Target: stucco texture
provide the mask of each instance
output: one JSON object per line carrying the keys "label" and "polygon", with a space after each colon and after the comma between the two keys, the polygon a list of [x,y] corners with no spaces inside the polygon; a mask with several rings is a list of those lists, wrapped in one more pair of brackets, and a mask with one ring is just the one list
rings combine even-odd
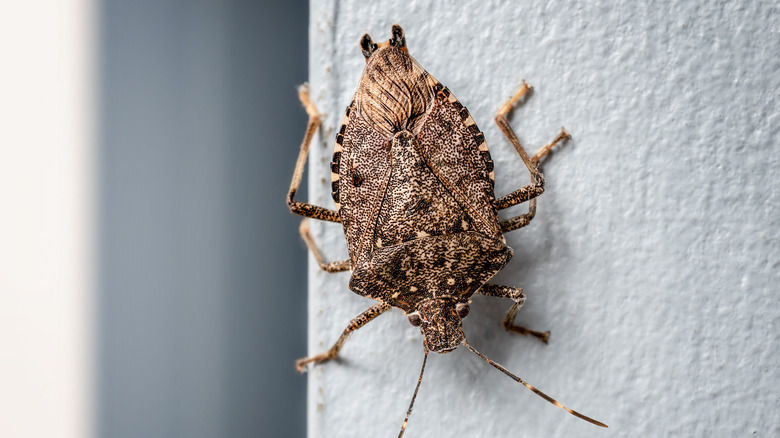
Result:
{"label": "stucco texture", "polygon": [[[476,296],[463,328],[472,345],[566,405],[609,424],[607,431],[590,425],[545,402],[463,348],[446,355],[431,354],[406,436],[520,437],[673,436],[780,436],[780,306],[776,295],[780,279],[780,142],[778,99],[780,92],[780,14],[773,2],[504,2],[471,0],[462,2],[384,1],[375,3],[331,0],[311,2],[309,67],[312,95],[325,120],[312,148],[308,170],[310,202],[331,207],[329,166],[335,133],[365,64],[357,43],[365,31],[384,42],[394,22],[404,27],[409,50],[419,63],[451,90],[470,111],[488,141],[495,162],[497,195],[505,194],[528,182],[528,171],[492,121],[496,109],[526,79],[535,89],[510,120],[528,151],[536,151],[564,126],[574,136],[543,163],[547,184],[532,225],[506,235],[515,257],[494,281],[523,288],[529,298],[517,319],[523,325],[552,331],[549,345],[502,330],[500,323],[511,301]],[[392,310],[353,334],[337,361],[314,367],[309,374],[309,437],[397,436],[424,357],[420,334],[398,310]],[[309,257],[309,353],[327,350],[351,319],[373,303],[347,290],[348,274],[322,273]],[[347,258],[341,225],[312,224],[314,235],[329,261]]]}

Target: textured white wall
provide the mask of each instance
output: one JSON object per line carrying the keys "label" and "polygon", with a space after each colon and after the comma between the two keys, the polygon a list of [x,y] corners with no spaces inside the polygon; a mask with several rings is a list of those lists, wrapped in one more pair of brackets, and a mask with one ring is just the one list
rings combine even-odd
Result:
{"label": "textured white wall", "polygon": [[[780,436],[780,314],[776,290],[780,281],[778,92],[780,88],[780,19],[773,2],[593,2],[491,2],[471,0],[452,5],[414,1],[333,1],[311,2],[310,77],[313,96],[326,120],[310,156],[310,201],[332,207],[328,166],[335,132],[365,64],[357,43],[364,31],[384,42],[393,22],[405,27],[410,53],[467,106],[488,140],[496,164],[497,194],[505,194],[528,181],[527,171],[492,121],[495,110],[525,78],[536,90],[510,121],[529,151],[537,149],[565,126],[574,137],[544,164],[548,185],[532,225],[507,236],[516,256],[496,280],[524,288],[529,298],[518,319],[523,325],[552,330],[550,345],[502,331],[500,321],[511,302],[477,296],[463,328],[471,344],[567,405],[611,425],[609,430],[598,429],[548,404],[462,348],[448,355],[432,354],[406,436],[530,437],[547,436]],[[420,333],[395,309],[355,333],[342,351],[341,361],[316,367],[309,375],[309,436],[396,436],[412,393],[423,355]],[[372,304],[347,289],[348,274],[325,274],[310,263],[310,353],[322,352],[333,343],[350,319]],[[347,257],[340,225],[323,225],[312,228],[329,261]]]}

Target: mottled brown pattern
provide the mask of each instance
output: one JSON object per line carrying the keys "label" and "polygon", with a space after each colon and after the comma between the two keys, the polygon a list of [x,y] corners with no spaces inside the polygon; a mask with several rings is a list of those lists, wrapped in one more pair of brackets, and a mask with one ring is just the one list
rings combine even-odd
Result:
{"label": "mottled brown pattern", "polygon": [[497,237],[502,235],[498,222],[498,213],[493,203],[495,199],[493,182],[489,177],[488,163],[492,168],[492,163],[486,144],[484,152],[479,150],[479,140],[483,138],[476,125],[466,125],[459,114],[461,106],[457,101],[451,102],[447,96],[451,94],[439,93],[431,112],[421,130],[419,136],[422,154],[436,174],[473,220],[476,228],[487,235]]}
{"label": "mottled brown pattern", "polygon": [[373,232],[378,212],[391,170],[390,141],[385,139],[360,116],[358,111],[351,111],[344,135],[341,153],[338,180],[334,181],[334,192],[338,191],[340,206],[339,215],[343,218],[342,222],[347,241],[350,258],[354,264],[362,257],[368,257],[372,248]]}
{"label": "mottled brown pattern", "polygon": [[[606,425],[567,408],[471,347],[462,330],[462,320],[468,313],[468,304],[475,293],[512,299],[514,303],[503,322],[505,330],[535,336],[546,342],[550,332],[533,331],[513,323],[525,299],[522,289],[486,283],[512,258],[512,249],[507,246],[503,232],[527,225],[535,215],[536,197],[544,191],[544,178],[537,163],[558,142],[569,137],[563,128],[557,139],[529,157],[505,117],[531,87],[526,84],[502,106],[495,118],[499,128],[512,144],[531,175],[531,183],[497,200],[494,193],[494,165],[485,139],[466,108],[407,53],[403,30],[394,24],[390,41],[377,44],[366,34],[359,44],[367,62],[354,99],[347,109],[336,137],[331,165],[332,193],[338,212],[294,201],[312,135],[320,120],[304,88],[300,97],[311,117],[287,199],[292,211],[309,217],[342,222],[351,259],[327,263],[312,238],[306,221],[301,226],[301,234],[322,269],[332,273],[351,269],[350,290],[380,302],[355,318],[327,352],[297,361],[299,371],[309,364],[335,359],[349,335],[393,306],[407,313],[411,323],[421,329],[427,358],[428,351],[445,353],[463,345],[501,371],[551,403],[580,418],[602,427]],[[499,222],[498,210],[530,200],[528,213]],[[399,436],[404,433],[422,377],[424,365]]]}
{"label": "mottled brown pattern", "polygon": [[[401,308],[407,313],[421,311],[415,307],[435,297],[441,306],[450,306],[445,302],[465,302],[512,257],[499,225],[492,180],[492,160],[484,137],[469,114],[448,89],[422,69],[398,41],[403,41],[402,33],[394,42],[374,46],[370,38],[363,41],[367,64],[356,93],[337,135],[332,164],[333,193],[344,228],[353,269],[353,280],[349,285],[355,292]],[[441,336],[445,333],[460,332],[460,322],[455,323],[435,312],[428,312],[433,320],[422,320],[421,329],[430,350],[441,352],[448,351],[459,336]],[[357,280],[361,275],[372,280]],[[468,278],[461,270],[470,271]]]}
{"label": "mottled brown pattern", "polygon": [[407,131],[401,131],[393,140],[391,149],[392,159],[392,171],[376,224],[374,246],[388,246],[415,239],[422,233],[433,236],[454,233],[472,228],[470,219],[463,208],[455,199],[423,160],[419,153],[419,141]]}
{"label": "mottled brown pattern", "polygon": [[467,303],[476,290],[503,268],[512,256],[512,250],[499,240],[487,237],[478,232],[471,231],[440,236],[420,238],[396,245],[375,249],[370,260],[354,266],[349,288],[357,293],[386,302],[409,313],[415,311],[419,303],[432,298],[450,298],[459,303]]}

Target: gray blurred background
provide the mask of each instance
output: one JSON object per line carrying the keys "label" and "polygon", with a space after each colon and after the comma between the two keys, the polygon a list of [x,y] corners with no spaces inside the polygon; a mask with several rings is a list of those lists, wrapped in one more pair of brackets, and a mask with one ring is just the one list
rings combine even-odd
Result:
{"label": "gray blurred background", "polygon": [[298,219],[288,212],[284,199],[307,117],[297,101],[295,86],[307,80],[308,3],[300,0],[274,3],[243,1],[105,0],[100,6],[100,222],[98,319],[99,341],[98,437],[292,437],[305,435],[305,377],[295,374],[293,360],[305,354],[306,300],[305,249],[297,234]]}

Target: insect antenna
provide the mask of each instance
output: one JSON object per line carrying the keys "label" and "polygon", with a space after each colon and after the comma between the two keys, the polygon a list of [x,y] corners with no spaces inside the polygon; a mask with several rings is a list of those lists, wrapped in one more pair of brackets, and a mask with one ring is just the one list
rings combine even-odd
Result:
{"label": "insect antenna", "polygon": [[412,399],[408,408],[407,413],[402,425],[398,438],[402,437],[405,431],[409,418],[411,414],[414,403],[420,387],[425,367],[427,360],[429,350],[425,345],[424,358],[420,373],[416,387],[414,391]]}
{"label": "insect antenna", "polygon": [[467,343],[465,339],[462,342],[469,350],[514,380],[520,383],[539,396],[554,405],[581,419],[601,427],[607,428],[607,425],[575,411],[566,407],[556,400],[524,381],[520,378],[509,371],[501,365],[479,352]]}

